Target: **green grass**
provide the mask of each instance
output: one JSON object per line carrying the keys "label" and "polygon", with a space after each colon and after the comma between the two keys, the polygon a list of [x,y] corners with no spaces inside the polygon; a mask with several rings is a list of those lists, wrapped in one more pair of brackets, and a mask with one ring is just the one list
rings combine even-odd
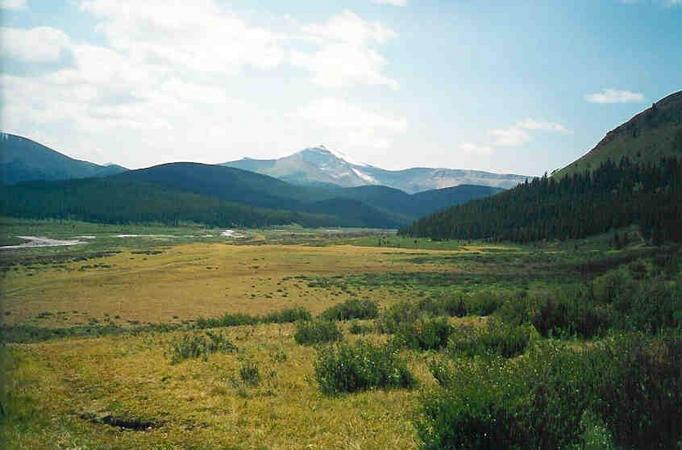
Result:
{"label": "green grass", "polygon": [[[480,439],[483,428],[519,437],[528,448],[540,434],[569,448],[615,448],[644,438],[669,444],[678,436],[661,428],[651,435],[651,424],[671,424],[678,412],[667,400],[674,399],[675,342],[679,335],[676,289],[681,285],[679,247],[647,248],[636,242],[623,249],[608,248],[608,236],[577,242],[522,246],[418,241],[412,249],[402,239],[379,247],[374,230],[310,230],[297,227],[245,231],[246,240],[197,237],[203,228],[117,227],[86,224],[11,221],[8,236],[37,234],[53,237],[96,235],[100,241],[75,248],[36,249],[0,255],[6,263],[0,312],[4,343],[1,347],[0,435],[7,448],[420,448],[437,448],[458,439]],[[614,312],[601,332],[586,337],[576,331],[598,308]],[[169,234],[178,238],[166,240],[113,238],[113,234]],[[298,345],[296,335],[303,329],[313,345]],[[549,305],[563,304],[571,314],[558,316]],[[639,432],[627,434],[625,423],[637,423]],[[609,405],[594,400],[607,395]],[[556,322],[560,316],[573,322]]]}

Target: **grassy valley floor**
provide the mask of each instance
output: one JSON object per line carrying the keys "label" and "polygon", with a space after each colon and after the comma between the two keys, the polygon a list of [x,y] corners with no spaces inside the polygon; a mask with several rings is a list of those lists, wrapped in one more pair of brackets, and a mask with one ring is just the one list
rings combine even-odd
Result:
{"label": "grassy valley floor", "polygon": [[[352,449],[415,448],[421,443],[414,424],[420,419],[419,399],[437,385],[430,368],[435,353],[406,348],[401,353],[418,383],[411,389],[379,389],[335,396],[322,395],[315,377],[315,360],[324,347],[298,345],[295,340],[295,323],[261,323],[210,329],[231,341],[237,349],[173,363],[170,354],[177,339],[196,333],[196,319],[241,313],[260,317],[289,308],[303,307],[316,316],[336,304],[355,298],[374,300],[382,312],[402,303],[513,290],[539,290],[575,285],[595,274],[651,251],[644,246],[606,251],[602,241],[539,247],[413,240],[374,230],[243,230],[243,239],[225,239],[219,230],[131,228],[71,223],[11,222],[4,240],[11,244],[13,235],[45,235],[56,238],[96,236],[74,247],[3,250],[0,259],[3,268],[1,310],[5,343],[2,348],[2,436],[5,448],[20,449],[63,448],[279,448],[348,448]],[[346,342],[362,340],[382,344],[392,339],[370,320],[338,322]],[[483,328],[490,318],[480,314],[463,314],[447,319],[453,327]],[[100,331],[95,335],[82,333],[83,328]],[[366,327],[363,335],[351,329]]]}

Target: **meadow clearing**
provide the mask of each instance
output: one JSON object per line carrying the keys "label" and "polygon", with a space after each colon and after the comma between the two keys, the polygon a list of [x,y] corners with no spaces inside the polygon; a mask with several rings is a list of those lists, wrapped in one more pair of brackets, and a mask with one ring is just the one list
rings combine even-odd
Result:
{"label": "meadow clearing", "polygon": [[[69,238],[88,236],[83,244],[66,247],[1,250],[2,284],[2,358],[1,437],[5,448],[203,448],[417,448],[430,438],[424,419],[427,398],[447,384],[440,368],[464,358],[482,366],[499,364],[476,356],[478,351],[466,337],[480,330],[486,340],[499,317],[511,324],[518,315],[512,306],[551,290],[569,292],[614,268],[659,255],[676,255],[679,249],[652,249],[642,245],[609,250],[606,239],[537,246],[415,240],[376,230],[240,230],[244,237],[236,240],[211,229],[118,226],[6,220],[3,229],[3,245],[17,244],[12,236],[23,235]],[[347,343],[366,342],[380,347],[391,345],[411,376],[409,383],[356,389],[352,392],[322,393],[320,361],[339,340]],[[598,335],[581,336],[579,331],[552,334],[533,318],[534,329],[522,321],[504,329],[500,357],[521,360],[527,347],[549,343],[579,348]],[[301,324],[321,315],[332,334],[327,339],[312,321],[308,344],[302,337]],[[359,313],[350,306],[354,299],[365,299],[369,311]],[[463,330],[459,341],[453,337],[456,330]],[[585,432],[599,430],[599,423]]]}

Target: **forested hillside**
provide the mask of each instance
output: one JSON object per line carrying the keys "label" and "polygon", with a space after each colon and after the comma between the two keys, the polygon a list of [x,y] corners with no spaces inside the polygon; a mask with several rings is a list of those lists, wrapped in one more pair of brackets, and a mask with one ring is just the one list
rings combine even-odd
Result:
{"label": "forested hillside", "polygon": [[24,181],[43,180],[56,180],[93,177],[101,177],[124,172],[125,168],[115,165],[104,166],[85,161],[73,159],[27,138],[7,133],[0,133],[0,184],[11,184]]}
{"label": "forested hillside", "polygon": [[55,182],[33,182],[4,187],[0,192],[0,214],[15,217],[72,219],[100,223],[162,223],[174,226],[181,222],[192,222],[215,226],[262,226],[293,223],[309,226],[330,226],[338,224],[339,218],[335,217],[253,207],[225,201],[217,198],[171,189],[151,183],[138,182],[115,177],[100,179],[96,178]]}
{"label": "forested hillside", "polygon": [[400,232],[414,236],[426,236],[438,239],[489,239],[525,242],[546,239],[563,239],[580,238],[632,224],[640,225],[644,236],[656,241],[669,240],[682,241],[682,160],[675,158],[664,158],[655,163],[634,163],[626,158],[616,164],[608,160],[592,172],[575,173],[558,179],[543,177],[492,197],[453,207],[421,219]]}
{"label": "forested hillside", "polygon": [[472,199],[491,195],[500,189],[481,186],[461,186],[411,195],[398,190],[381,186],[365,186],[354,188],[296,186],[268,176],[229,167],[192,163],[170,163],[97,179],[21,183],[6,187],[0,195],[1,214],[12,216],[40,218],[70,218],[88,221],[122,223],[159,222],[171,224],[183,221],[197,222],[218,226],[258,226],[295,223],[306,226],[347,226],[381,228],[397,228],[424,214]]}
{"label": "forested hillside", "polygon": [[644,163],[655,163],[665,157],[682,157],[682,91],[672,94],[660,100],[625,123],[611,131],[590,151],[582,157],[554,175],[559,178],[584,171],[595,170],[608,159],[617,163],[625,156],[633,162]]}

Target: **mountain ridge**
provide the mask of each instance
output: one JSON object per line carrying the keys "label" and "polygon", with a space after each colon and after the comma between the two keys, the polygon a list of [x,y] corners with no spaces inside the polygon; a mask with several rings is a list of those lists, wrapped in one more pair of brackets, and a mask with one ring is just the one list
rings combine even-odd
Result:
{"label": "mountain ridge", "polygon": [[450,187],[464,184],[505,188],[510,188],[526,180],[527,176],[512,174],[499,174],[477,170],[418,167],[396,170],[387,170],[367,164],[354,162],[344,159],[343,155],[324,146],[324,145],[303,149],[290,155],[275,159],[265,159],[245,158],[220,164],[226,166],[248,170],[271,176],[296,184],[306,185],[317,184],[334,184],[345,187],[352,187],[372,185],[382,185],[399,189],[410,194],[435,189]]}
{"label": "mountain ridge", "polygon": [[671,94],[652,104],[650,108],[640,112],[627,121],[608,132],[592,149],[575,161],[557,172],[554,176],[561,177],[586,170],[593,170],[609,159],[616,164],[625,156],[634,162],[654,162],[663,157],[682,157],[682,90]]}
{"label": "mountain ridge", "polygon": [[72,158],[35,141],[25,137],[9,133],[0,132],[0,184],[12,184],[27,181],[50,180],[57,180],[107,176],[123,172],[128,169],[114,164],[106,165],[101,165],[86,161]]}
{"label": "mountain ridge", "polygon": [[668,96],[611,131],[588,153],[553,176],[538,178],[496,195],[445,209],[421,218],[402,230],[404,234],[441,239],[488,239],[526,242],[547,239],[578,239],[634,225],[638,226],[642,235],[655,244],[668,240],[682,241],[682,91]]}

